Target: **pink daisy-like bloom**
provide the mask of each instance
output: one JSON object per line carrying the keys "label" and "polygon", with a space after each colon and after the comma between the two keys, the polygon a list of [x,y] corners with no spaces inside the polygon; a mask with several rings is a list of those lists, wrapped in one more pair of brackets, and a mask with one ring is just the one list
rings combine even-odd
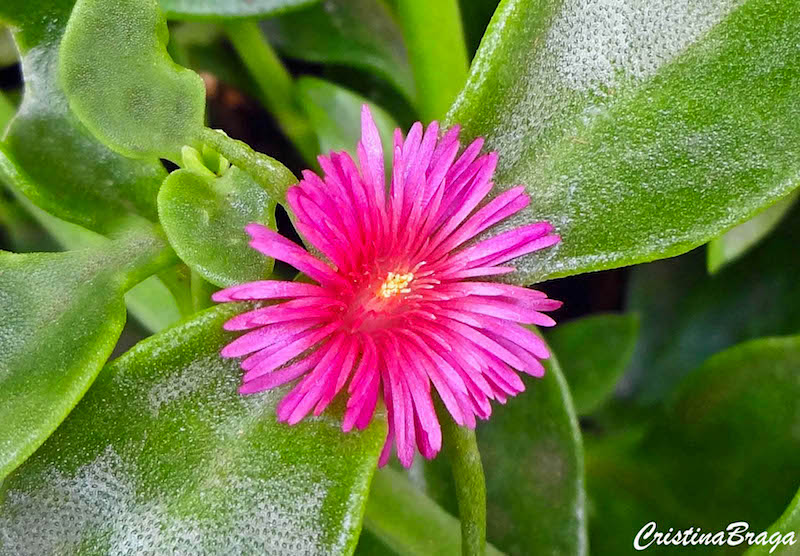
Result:
{"label": "pink daisy-like bloom", "polygon": [[225,323],[226,330],[250,330],[222,349],[222,357],[245,357],[243,395],[269,389],[302,378],[277,406],[278,420],[295,425],[311,412],[318,416],[345,387],[348,395],[342,426],[344,432],[367,427],[381,395],[387,410],[388,434],[379,465],[387,463],[394,442],[400,462],[408,468],[417,449],[429,460],[441,450],[441,431],[432,400],[432,386],[457,424],[473,428],[477,417],[487,419],[491,412],[490,399],[501,403],[525,389],[517,371],[540,377],[545,373],[540,360],[550,356],[544,342],[522,324],[550,326],[556,323],[542,312],[556,309],[562,304],[533,289],[489,281],[484,278],[513,272],[515,268],[504,264],[515,258],[553,245],[560,240],[546,221],[527,225],[475,242],[469,241],[530,204],[522,186],[507,190],[479,208],[492,187],[498,153],[479,155],[484,141],[477,138],[459,155],[458,127],[450,128],[440,139],[438,123],[413,125],[405,139],[399,129],[394,132],[391,186],[386,192],[383,153],[378,131],[366,105],[362,111],[362,138],[357,147],[359,166],[344,152],[318,157],[324,178],[308,170],[287,195],[299,234],[328,260],[321,260],[279,234],[255,223],[247,226],[252,248],[295,267],[316,284],[268,280],[243,284],[215,293],[215,302],[283,300],[239,315]]}

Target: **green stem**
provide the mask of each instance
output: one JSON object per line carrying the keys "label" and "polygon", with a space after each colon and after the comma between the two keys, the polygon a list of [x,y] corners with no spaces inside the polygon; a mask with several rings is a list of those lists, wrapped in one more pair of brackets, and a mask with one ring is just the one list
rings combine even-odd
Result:
{"label": "green stem", "polygon": [[444,451],[450,463],[456,490],[460,518],[461,522],[462,552],[463,556],[483,556],[486,552],[486,490],[483,470],[474,430],[457,425],[439,402],[439,414],[442,432]]}
{"label": "green stem", "polygon": [[190,272],[185,264],[178,264],[159,273],[158,277],[163,282],[174,298],[179,311],[182,317],[186,317],[194,313],[194,309],[190,281]]}
{"label": "green stem", "polygon": [[465,83],[469,65],[459,9],[458,0],[397,0],[397,10],[417,88],[417,108],[425,121],[443,118]]}
{"label": "green stem", "polygon": [[306,160],[313,163],[318,152],[318,143],[312,127],[306,117],[294,103],[293,93],[294,85],[291,76],[265,38],[255,20],[243,20],[225,24],[224,28],[229,39],[258,86],[264,104],[275,117],[282,129]]}
{"label": "green stem", "polygon": [[253,150],[250,146],[243,142],[230,138],[223,131],[203,128],[199,136],[199,140],[213,148],[222,155],[232,164],[249,173],[270,195],[274,199],[280,202],[284,201],[288,187],[298,182],[296,178],[288,169],[275,159]]}
{"label": "green stem", "polygon": [[[413,485],[405,474],[388,468],[377,471],[373,479],[364,519],[364,526],[390,548],[399,554],[427,555],[434,554],[457,554],[461,549],[462,542],[459,532],[459,522]],[[487,552],[491,556],[501,556],[501,552],[489,544]]]}
{"label": "green stem", "polygon": [[12,103],[1,90],[0,93],[0,137],[3,136],[5,128],[16,112],[16,108]]}
{"label": "green stem", "polygon": [[218,289],[214,285],[204,279],[201,275],[194,271],[191,271],[191,292],[193,309],[195,313],[214,305],[211,299],[211,295]]}

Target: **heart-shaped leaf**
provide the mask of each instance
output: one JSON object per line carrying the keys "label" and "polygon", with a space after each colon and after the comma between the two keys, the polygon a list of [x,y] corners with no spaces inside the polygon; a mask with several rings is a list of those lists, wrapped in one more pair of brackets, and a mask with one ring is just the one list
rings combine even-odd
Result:
{"label": "heart-shaped leaf", "polygon": [[411,102],[415,97],[414,81],[409,65],[402,35],[391,13],[382,0],[326,0],[325,2],[307,9],[267,20],[262,24],[270,39],[276,47],[290,57],[313,62],[351,66],[376,73],[394,86]]}
{"label": "heart-shaped leaf", "polygon": [[0,5],[0,21],[9,22],[16,30],[15,37],[22,56],[22,70],[25,81],[25,92],[22,104],[4,139],[5,144],[0,147],[0,170],[3,174],[27,174],[28,179],[14,180],[18,189],[38,206],[63,219],[96,231],[107,232],[116,230],[120,217],[135,213],[156,221],[156,193],[166,174],[159,160],[133,161],[113,152],[89,133],[70,109],[63,91],[57,81],[58,48],[75,0],[60,0],[33,3],[26,0],[4,0]]}
{"label": "heart-shaped leaf", "polygon": [[163,240],[153,235],[137,235],[99,248],[63,253],[14,254],[0,251],[0,305],[3,309],[3,317],[0,321],[0,479],[28,457],[53,431],[84,394],[111,353],[125,322],[124,291],[172,259]]}
{"label": "heart-shaped leaf", "polygon": [[392,159],[392,132],[399,126],[386,111],[359,95],[334,83],[313,77],[304,77],[297,80],[296,88],[300,103],[313,127],[320,145],[320,151],[324,153],[343,150],[355,155],[355,147],[361,137],[360,118],[363,104],[369,105],[384,147],[385,167],[387,173],[391,171]]}
{"label": "heart-shaped leaf", "polygon": [[[180,320],[180,311],[172,294],[159,277],[150,276],[125,293],[125,304],[131,315],[148,330],[156,332]],[[27,213],[65,250],[75,250],[99,247],[107,244],[108,240],[97,233],[60,219],[42,210],[19,193],[17,199]]]}
{"label": "heart-shaped leaf", "polygon": [[169,175],[159,193],[159,210],[161,222],[173,248],[185,263],[211,283],[223,287],[263,279],[270,274],[274,262],[249,246],[249,238],[244,228],[248,223],[257,222],[275,229],[275,201],[244,171],[232,166],[221,177],[200,175],[189,170],[178,170]]}
{"label": "heart-shaped leaf", "polygon": [[573,399],[577,415],[586,415],[596,410],[611,396],[618,381],[627,368],[634,350],[640,321],[636,314],[599,314],[562,324],[547,332],[546,336],[551,347],[558,356]]}
{"label": "heart-shaped leaf", "polygon": [[501,153],[496,178],[501,190],[524,182],[531,194],[533,211],[516,219],[546,219],[554,224],[564,240],[547,254],[528,257],[518,265],[523,283],[636,263],[681,254],[748,218],[797,186],[800,169],[800,99],[800,57],[792,54],[800,37],[800,1],[724,0],[697,5],[690,3],[621,1],[611,7],[588,0],[555,2],[504,0],[496,12],[473,63],[469,81],[449,113],[448,121],[462,124],[467,136],[486,136],[486,146]]}
{"label": "heart-shaped leaf", "polygon": [[5,549],[16,554],[202,553],[269,554],[350,554],[355,548],[369,486],[387,430],[381,417],[362,433],[342,434],[339,419],[325,413],[292,427],[276,422],[275,405],[286,389],[245,397],[237,393],[241,374],[235,361],[220,359],[219,350],[230,338],[221,325],[238,307],[217,307],[139,344],[104,370],[87,396],[65,422],[30,460],[3,483],[0,495],[0,528],[4,535]]}
{"label": "heart-shaped leaf", "polygon": [[800,330],[800,259],[786,254],[796,252],[800,236],[799,214],[795,210],[770,237],[741,259],[732,263],[713,276],[707,276],[703,250],[670,260],[640,266],[634,269],[629,286],[628,310],[641,314],[640,333],[628,374],[625,379],[625,393],[642,403],[651,404],[663,399],[671,393],[680,379],[714,353],[749,339],[770,335],[792,334]]}
{"label": "heart-shaped leaf", "polygon": [[790,194],[751,219],[731,229],[721,236],[710,241],[707,248],[707,265],[709,273],[715,273],[723,266],[742,256],[746,252],[771,232],[789,212],[800,194],[800,190],[796,190]]}
{"label": "heart-shaped leaf", "polygon": [[114,150],[135,158],[160,157],[178,161],[182,146],[194,143],[204,123],[205,89],[202,79],[195,73],[174,63],[167,52],[168,29],[157,0],[77,0],[61,43],[59,59],[59,76],[71,108],[91,131]]}
{"label": "heart-shaped leaf", "polygon": [[160,0],[160,3],[168,18],[173,19],[195,19],[220,20],[245,17],[265,17],[272,16],[300,8],[317,2],[320,0]]}

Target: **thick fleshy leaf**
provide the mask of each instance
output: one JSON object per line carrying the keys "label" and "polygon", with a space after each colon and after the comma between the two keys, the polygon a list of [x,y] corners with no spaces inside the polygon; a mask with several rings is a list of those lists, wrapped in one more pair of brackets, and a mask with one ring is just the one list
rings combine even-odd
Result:
{"label": "thick fleshy leaf", "polygon": [[514,222],[545,219],[551,222],[564,239],[557,247],[521,261],[518,276],[523,283],[620,266],[681,254],[747,219],[797,186],[800,166],[800,57],[792,54],[800,37],[800,1],[728,0],[707,3],[626,0],[609,5],[591,0],[538,1],[506,0],[499,6],[473,63],[469,81],[448,115],[448,121],[462,124],[467,136],[486,136],[486,147],[501,153],[496,178],[501,190],[524,182],[532,198],[532,208]]}
{"label": "thick fleshy leaf", "polygon": [[384,147],[385,168],[387,173],[391,171],[392,153],[392,134],[395,128],[400,127],[386,111],[359,95],[334,83],[317,78],[303,77],[297,81],[296,86],[299,100],[317,135],[321,153],[344,150],[355,156],[355,146],[361,138],[361,109],[364,104],[369,105]]}
{"label": "thick fleshy leaf", "polygon": [[203,176],[188,170],[176,170],[166,179],[159,193],[159,210],[161,222],[173,248],[187,265],[211,283],[221,287],[264,279],[270,274],[274,261],[249,246],[249,238],[244,228],[248,223],[257,222],[275,229],[275,201],[244,171],[232,166],[221,176]]}
{"label": "thick fleshy leaf", "polygon": [[639,319],[637,314],[599,314],[562,324],[547,332],[546,337],[553,351],[557,354],[571,393],[577,415],[586,415],[597,409],[611,396],[618,381],[627,368],[633,353],[639,328]]}
{"label": "thick fleshy leaf", "polygon": [[0,479],[24,461],[53,431],[83,395],[111,353],[125,322],[124,291],[170,260],[165,241],[154,235],[137,235],[98,248],[61,253],[14,254],[0,251],[0,305],[3,309],[0,325]]}
{"label": "thick fleshy leaf", "polygon": [[[368,501],[364,523],[365,531],[372,533],[365,543],[359,543],[358,555],[372,554],[398,554],[412,556],[452,555],[461,553],[461,535],[459,522],[413,485],[404,473],[388,468],[384,468],[376,473]],[[488,543],[486,553],[490,556],[498,556],[503,554]]]}
{"label": "thick fleshy leaf", "polygon": [[276,422],[275,405],[286,389],[245,397],[237,393],[241,373],[236,362],[219,358],[219,349],[232,338],[221,326],[239,307],[216,307],[144,341],[104,369],[94,387],[61,427],[27,463],[6,479],[0,492],[0,523],[6,550],[16,554],[222,554],[350,554],[355,547],[368,491],[387,428],[380,417],[364,432],[342,434],[339,419],[327,413],[292,427]]}
{"label": "thick fleshy leaf", "polygon": [[[714,489],[714,508],[705,523],[723,526],[745,516],[752,516],[751,527],[763,530],[788,504],[797,488],[797,471],[800,467],[800,437],[796,433],[800,424],[797,402],[800,397],[800,336],[752,340],[713,356],[687,378],[670,404],[662,422],[654,428],[645,446],[655,460],[673,464],[669,478],[676,495],[699,514],[706,512],[709,489]],[[747,445],[748,449],[743,454],[741,447]]]}
{"label": "thick fleshy leaf", "polygon": [[178,161],[182,146],[194,143],[204,123],[205,87],[199,75],[174,63],[167,53],[168,29],[157,0],[77,0],[61,43],[59,59],[59,77],[71,107],[88,129],[114,150],[135,158],[160,157]]}
{"label": "thick fleshy leaf", "polygon": [[[180,320],[180,311],[172,294],[159,277],[150,276],[125,293],[125,304],[132,316],[148,330],[156,332]],[[107,244],[109,240],[98,234],[80,226],[62,220],[37,207],[22,195],[18,195],[18,200],[26,212],[65,250],[75,250],[100,247]]]}
{"label": "thick fleshy leaf", "polygon": [[719,237],[712,240],[707,247],[707,265],[709,273],[715,273],[723,266],[740,257],[772,231],[789,212],[800,194],[800,190],[796,190],[790,194],[751,219],[731,229]]}
{"label": "thick fleshy leaf", "polygon": [[800,213],[793,211],[776,231],[743,258],[732,263],[713,276],[707,276],[703,250],[670,260],[640,266],[633,270],[629,288],[628,310],[638,312],[641,317],[640,334],[629,371],[622,383],[624,393],[642,403],[652,404],[669,395],[681,378],[712,354],[744,341],[763,336],[796,333],[800,328],[800,258],[786,255],[796,252],[800,236]]}
{"label": "thick fleshy leaf", "polygon": [[[778,549],[772,550],[772,544],[754,546],[746,552],[746,556],[764,556],[768,554],[777,554],[783,556],[790,556],[800,554],[800,539],[797,538],[800,533],[800,489],[794,498],[780,518],[769,528],[769,537],[773,537],[776,532],[781,534],[781,542]],[[794,537],[789,537],[789,533],[794,533]]]}
{"label": "thick fleshy leaf", "polygon": [[597,446],[587,442],[587,475],[594,508],[591,544],[596,553],[614,554],[630,552],[631,541],[645,523],[654,519],[664,532],[669,527],[699,527],[704,531],[721,531],[733,522],[748,521],[751,531],[764,531],[786,508],[797,488],[797,470],[800,466],[800,438],[796,433],[800,424],[797,401],[800,391],[800,336],[752,340],[713,356],[688,377],[642,441],[617,451],[609,444]]}
{"label": "thick fleshy leaf", "polygon": [[415,97],[414,83],[401,33],[383,0],[327,0],[317,6],[264,21],[262,25],[271,41],[288,56],[306,61],[350,66],[376,73],[394,86],[410,101]]}
{"label": "thick fleshy leaf", "polygon": [[546,373],[542,379],[524,379],[526,391],[508,400],[506,407],[495,407],[491,419],[478,425],[477,434],[486,478],[488,540],[509,554],[529,554],[532,546],[543,553],[583,555],[587,550],[586,533],[583,452],[581,436],[569,391],[555,356],[546,361]]}
{"label": "thick fleshy leaf", "polygon": [[198,19],[219,20],[246,17],[268,17],[283,13],[313,4],[320,0],[158,0],[169,19]]}
{"label": "thick fleshy leaf", "polygon": [[70,109],[63,91],[57,81],[58,49],[74,0],[32,3],[25,0],[5,0],[0,5],[0,21],[8,22],[17,30],[15,36],[22,55],[22,69],[25,82],[25,92],[22,104],[5,137],[0,151],[0,172],[8,175],[10,166],[15,166],[13,173],[25,173],[30,177],[17,183],[19,190],[37,205],[63,219],[97,231],[106,232],[116,229],[119,218],[133,212],[152,220],[157,218],[156,193],[166,174],[159,160],[133,161],[113,152],[89,133]]}

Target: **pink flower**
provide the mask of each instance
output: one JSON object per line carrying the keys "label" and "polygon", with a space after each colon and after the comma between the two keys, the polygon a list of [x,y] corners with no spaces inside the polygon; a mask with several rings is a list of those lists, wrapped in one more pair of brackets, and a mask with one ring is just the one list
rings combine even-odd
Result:
{"label": "pink flower", "polygon": [[432,400],[432,386],[457,424],[473,428],[477,418],[489,418],[492,398],[501,403],[525,389],[516,371],[539,377],[545,372],[539,360],[550,356],[544,342],[521,324],[554,325],[553,319],[541,313],[562,305],[538,291],[483,279],[515,271],[508,261],[559,242],[549,223],[541,222],[516,228],[474,243],[470,240],[530,204],[522,186],[509,189],[478,209],[490,190],[498,153],[479,155],[483,142],[479,137],[459,155],[458,127],[451,128],[440,138],[436,121],[425,130],[417,121],[404,140],[399,129],[394,134],[394,157],[390,193],[386,192],[382,146],[375,124],[366,105],[362,112],[362,139],[357,148],[360,170],[346,152],[319,157],[324,179],[308,170],[287,195],[299,234],[328,260],[320,259],[278,234],[256,223],[246,226],[254,249],[289,264],[313,280],[316,284],[267,280],[243,284],[215,293],[214,301],[283,300],[236,316],[225,324],[226,330],[251,330],[222,349],[222,357],[245,357],[243,394],[269,389],[303,377],[276,407],[279,420],[295,425],[312,411],[318,416],[345,387],[348,398],[342,426],[344,432],[368,426],[381,393],[387,409],[388,435],[379,464],[385,464],[395,440],[400,461],[407,468],[413,460],[415,444],[426,458],[433,458],[441,448],[441,431]]}

